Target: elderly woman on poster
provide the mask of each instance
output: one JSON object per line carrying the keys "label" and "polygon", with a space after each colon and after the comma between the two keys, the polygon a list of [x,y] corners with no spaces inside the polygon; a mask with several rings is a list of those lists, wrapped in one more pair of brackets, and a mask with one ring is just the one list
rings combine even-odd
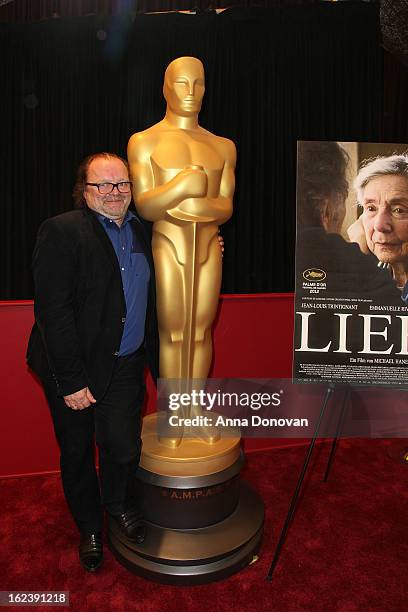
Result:
{"label": "elderly woman on poster", "polygon": [[408,297],[408,155],[394,155],[369,160],[362,166],[354,182],[358,203],[362,210],[362,215],[348,230],[349,236],[351,240],[358,243],[363,253],[372,253],[384,267],[388,268],[395,283],[401,292],[402,299],[407,303]]}

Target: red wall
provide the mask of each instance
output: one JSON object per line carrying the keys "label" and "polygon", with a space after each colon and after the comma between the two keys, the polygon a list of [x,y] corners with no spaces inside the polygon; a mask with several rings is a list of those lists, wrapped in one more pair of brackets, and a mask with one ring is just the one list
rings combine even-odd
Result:
{"label": "red wall", "polygon": [[[33,321],[33,307],[31,301],[21,302],[0,302],[0,336],[2,340],[1,364],[2,378],[1,406],[2,422],[0,437],[0,477],[58,470],[58,451],[46,402],[40,385],[25,364],[25,353],[27,341]],[[234,295],[222,296],[214,332],[214,365],[211,376],[216,377],[248,377],[256,378],[289,377],[291,372],[293,322],[293,294],[258,294],[254,295]],[[278,445],[280,440],[268,440],[252,439],[246,441],[246,450]],[[154,410],[154,386],[148,379],[148,411]],[[290,444],[291,440],[285,440],[283,444]]]}

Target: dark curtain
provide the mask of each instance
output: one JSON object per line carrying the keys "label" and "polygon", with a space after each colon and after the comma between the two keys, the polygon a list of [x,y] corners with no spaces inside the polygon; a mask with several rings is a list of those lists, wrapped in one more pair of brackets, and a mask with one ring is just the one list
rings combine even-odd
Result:
{"label": "dark curtain", "polygon": [[385,53],[384,63],[385,67],[384,98],[384,132],[385,136],[384,140],[390,142],[397,142],[408,143],[408,123],[407,119],[408,99],[408,62],[402,63],[389,53]]}
{"label": "dark curtain", "polygon": [[212,12],[195,16],[175,14],[137,16],[133,22],[127,17],[100,17],[63,18],[27,24],[0,23],[0,81],[3,85],[0,119],[1,141],[0,148],[3,206],[1,233],[2,299],[22,299],[32,297],[30,258],[38,226],[44,218],[71,209],[71,191],[77,165],[86,154],[104,150],[125,154],[128,137],[161,119],[166,108],[161,93],[164,68],[175,56],[194,55],[202,59],[206,69],[206,94],[200,122],[205,128],[236,141],[238,152],[237,181],[234,218],[224,226],[225,247],[223,291],[236,293],[293,291],[296,139],[377,141],[382,133],[383,73],[377,5],[360,3],[326,3],[321,5],[258,9],[230,9],[218,15]]}
{"label": "dark curtain", "polygon": [[234,6],[249,7],[253,6],[266,8],[270,6],[315,4],[321,0],[218,0],[214,3],[214,0],[33,0],[2,0],[7,3],[2,5],[0,0],[0,21],[24,21],[45,19],[55,17],[80,16],[94,14],[116,15],[126,13],[137,14],[141,13],[186,10],[201,10],[230,8]]}

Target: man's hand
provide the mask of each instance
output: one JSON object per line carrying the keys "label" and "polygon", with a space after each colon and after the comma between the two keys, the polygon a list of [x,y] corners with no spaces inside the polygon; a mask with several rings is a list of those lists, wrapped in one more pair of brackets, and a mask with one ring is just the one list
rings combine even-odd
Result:
{"label": "man's hand", "polygon": [[92,404],[96,403],[96,401],[88,387],[86,387],[76,392],[63,397],[64,401],[68,407],[74,410],[81,410],[88,407]]}
{"label": "man's hand", "polygon": [[219,232],[218,236],[218,240],[221,251],[222,257],[224,253],[224,241],[222,236]]}
{"label": "man's hand", "polygon": [[364,254],[368,254],[370,252],[367,243],[364,229],[363,224],[360,217],[347,229],[347,233],[351,242],[355,242],[359,245],[360,249]]}

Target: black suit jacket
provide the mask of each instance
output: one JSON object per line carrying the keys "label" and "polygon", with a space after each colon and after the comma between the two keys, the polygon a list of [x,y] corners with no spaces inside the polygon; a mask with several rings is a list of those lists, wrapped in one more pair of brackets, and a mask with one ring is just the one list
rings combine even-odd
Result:
{"label": "black suit jacket", "polygon": [[[88,207],[80,210],[71,211],[46,220],[40,227],[33,255],[33,272],[35,291],[34,303],[35,321],[30,338],[27,353],[27,364],[42,378],[52,376],[56,383],[58,395],[65,396],[88,386],[96,399],[100,399],[107,389],[120,345],[126,313],[126,307],[118,261],[112,243],[95,214]],[[157,378],[158,364],[158,339],[155,304],[155,280],[149,235],[143,222],[136,217],[132,224],[149,263],[151,272],[145,331],[145,343],[148,361],[153,377]]]}

